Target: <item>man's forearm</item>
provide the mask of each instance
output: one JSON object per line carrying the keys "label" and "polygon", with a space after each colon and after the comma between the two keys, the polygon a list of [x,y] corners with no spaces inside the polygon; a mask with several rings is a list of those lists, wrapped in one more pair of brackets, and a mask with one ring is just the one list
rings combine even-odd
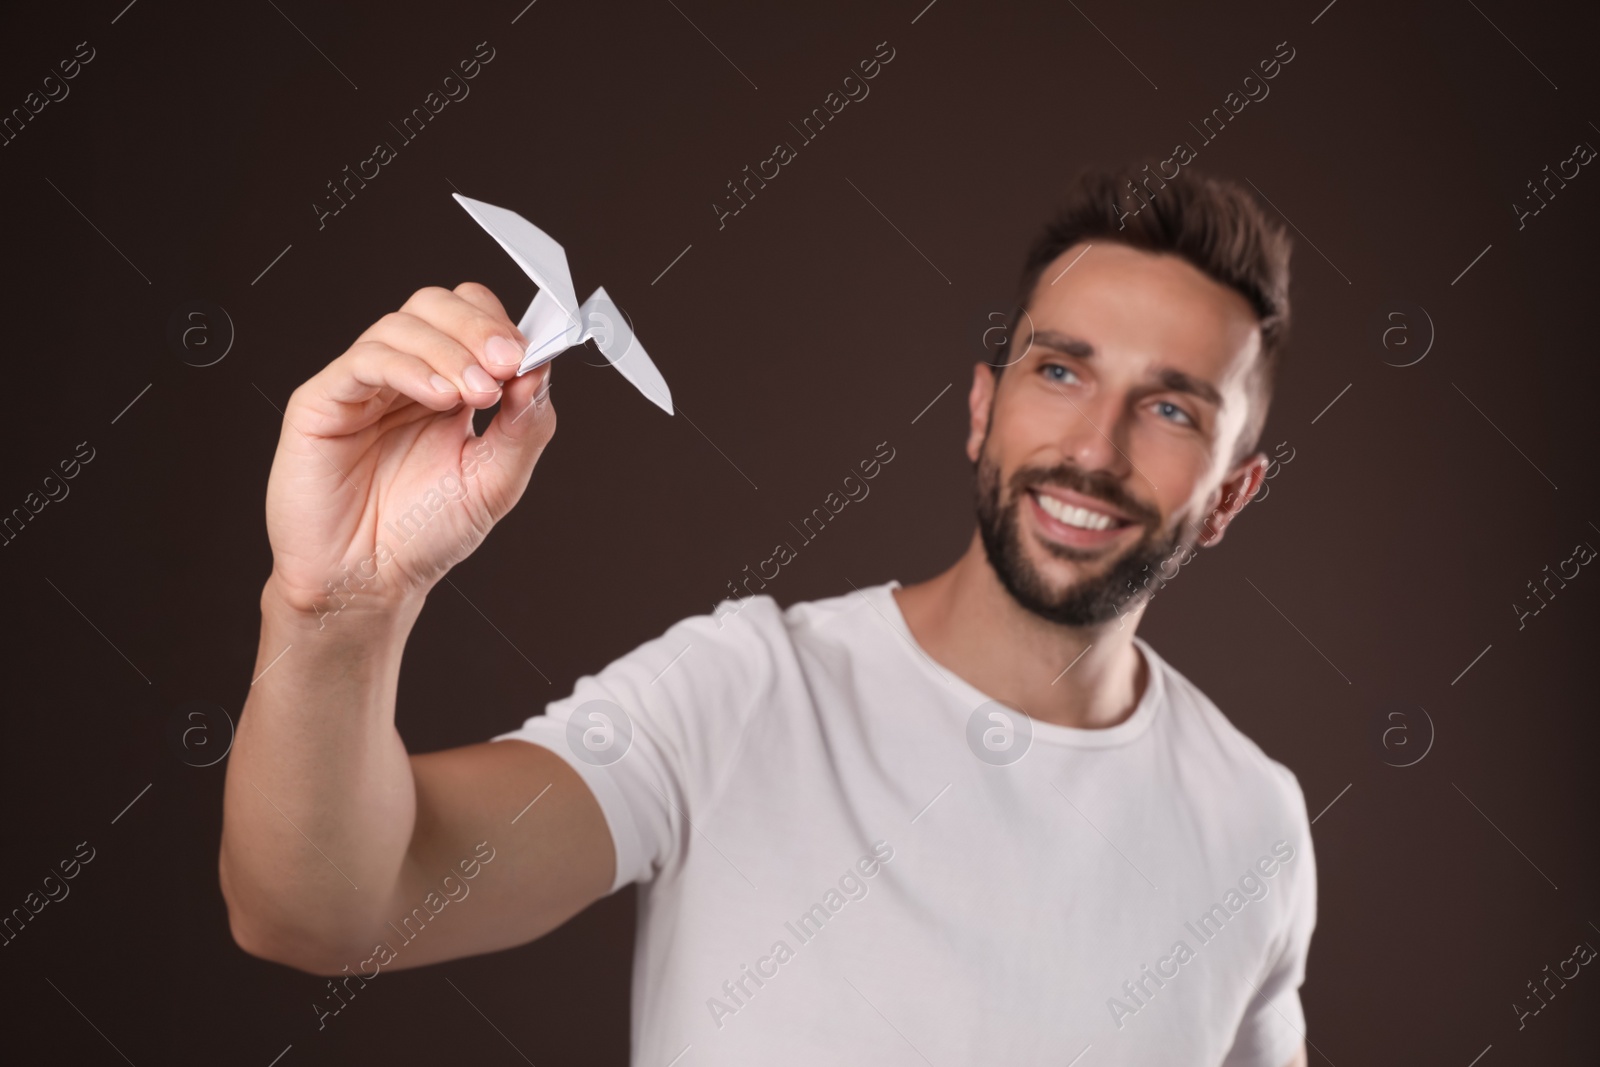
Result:
{"label": "man's forearm", "polygon": [[412,836],[416,800],[410,762],[394,723],[396,687],[405,640],[421,606],[419,601],[406,610],[360,611],[359,600],[333,618],[291,607],[269,582],[263,592],[261,640],[252,684],[230,757],[225,788],[220,874],[236,937],[251,950],[297,964],[340,949],[348,931],[364,929],[386,906]]}

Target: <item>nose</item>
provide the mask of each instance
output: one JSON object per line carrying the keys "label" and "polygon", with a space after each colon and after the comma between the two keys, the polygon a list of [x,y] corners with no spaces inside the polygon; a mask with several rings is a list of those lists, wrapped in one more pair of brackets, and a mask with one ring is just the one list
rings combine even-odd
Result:
{"label": "nose", "polygon": [[1129,433],[1129,421],[1121,398],[1108,391],[1096,396],[1082,396],[1068,399],[1065,424],[1060,432],[1060,447],[1064,457],[1084,471],[1104,470],[1120,478],[1125,477],[1132,469],[1126,450]]}

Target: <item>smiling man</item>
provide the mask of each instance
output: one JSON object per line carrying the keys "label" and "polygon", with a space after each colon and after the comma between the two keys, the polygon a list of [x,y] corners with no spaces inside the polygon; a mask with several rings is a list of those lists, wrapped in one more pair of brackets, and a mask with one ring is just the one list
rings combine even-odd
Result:
{"label": "smiling man", "polygon": [[[516,503],[555,427],[547,370],[513,379],[524,338],[484,287],[421,290],[292,396],[267,492],[274,570],[263,591],[258,673],[229,763],[220,872],[235,939],[250,953],[351,983],[353,962],[378,957],[392,970],[524,944],[625,884],[641,886],[632,1011],[633,1064],[1044,1063],[1191,1064],[1278,1067],[1306,1062],[1300,988],[1316,912],[1315,867],[1303,798],[1293,774],[1264,754],[1135,632],[1153,570],[1215,543],[1261,485],[1269,461],[1256,449],[1286,337],[1289,239],[1238,186],[1188,173],[1132,216],[1116,207],[1129,173],[1082,175],[1024,263],[1017,321],[996,361],[974,366],[967,452],[977,471],[977,527],[966,552],[944,573],[909,587],[894,581],[784,608],[758,595],[676,623],[491,742],[411,756],[393,726],[403,647],[429,588]],[[502,858],[481,870],[471,900],[428,921],[427,897],[439,871],[482,839]],[[401,547],[382,543],[383,522],[472,460],[464,492]],[[394,943],[407,915],[429,925],[402,953]],[[521,1026],[528,1036],[562,1024],[533,1010]],[[505,401],[480,440],[470,414]]]}

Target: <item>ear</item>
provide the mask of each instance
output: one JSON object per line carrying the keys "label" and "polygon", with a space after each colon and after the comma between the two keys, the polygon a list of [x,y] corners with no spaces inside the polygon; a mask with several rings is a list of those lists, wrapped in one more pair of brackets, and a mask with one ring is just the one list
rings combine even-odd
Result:
{"label": "ear", "polygon": [[974,375],[968,398],[970,415],[969,434],[966,450],[970,462],[977,463],[988,427],[991,407],[997,386],[993,369],[985,362],[980,361],[974,365]]}
{"label": "ear", "polygon": [[1265,479],[1265,473],[1271,463],[1263,452],[1256,452],[1232,471],[1218,489],[1219,499],[1202,524],[1202,532],[1196,543],[1197,547],[1210,547],[1221,541],[1230,522],[1258,492]]}

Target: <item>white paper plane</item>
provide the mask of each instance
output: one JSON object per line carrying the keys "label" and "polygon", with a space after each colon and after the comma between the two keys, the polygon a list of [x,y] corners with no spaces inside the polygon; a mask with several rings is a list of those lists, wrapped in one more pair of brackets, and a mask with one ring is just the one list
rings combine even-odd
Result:
{"label": "white paper plane", "polygon": [[457,194],[451,194],[538,286],[538,293],[516,326],[530,342],[518,371],[519,376],[547,362],[563,352],[592,338],[601,352],[614,367],[646,397],[669,414],[674,413],[669,388],[634,333],[626,317],[600,286],[580,305],[577,300],[564,248],[546,233],[515,212]]}

